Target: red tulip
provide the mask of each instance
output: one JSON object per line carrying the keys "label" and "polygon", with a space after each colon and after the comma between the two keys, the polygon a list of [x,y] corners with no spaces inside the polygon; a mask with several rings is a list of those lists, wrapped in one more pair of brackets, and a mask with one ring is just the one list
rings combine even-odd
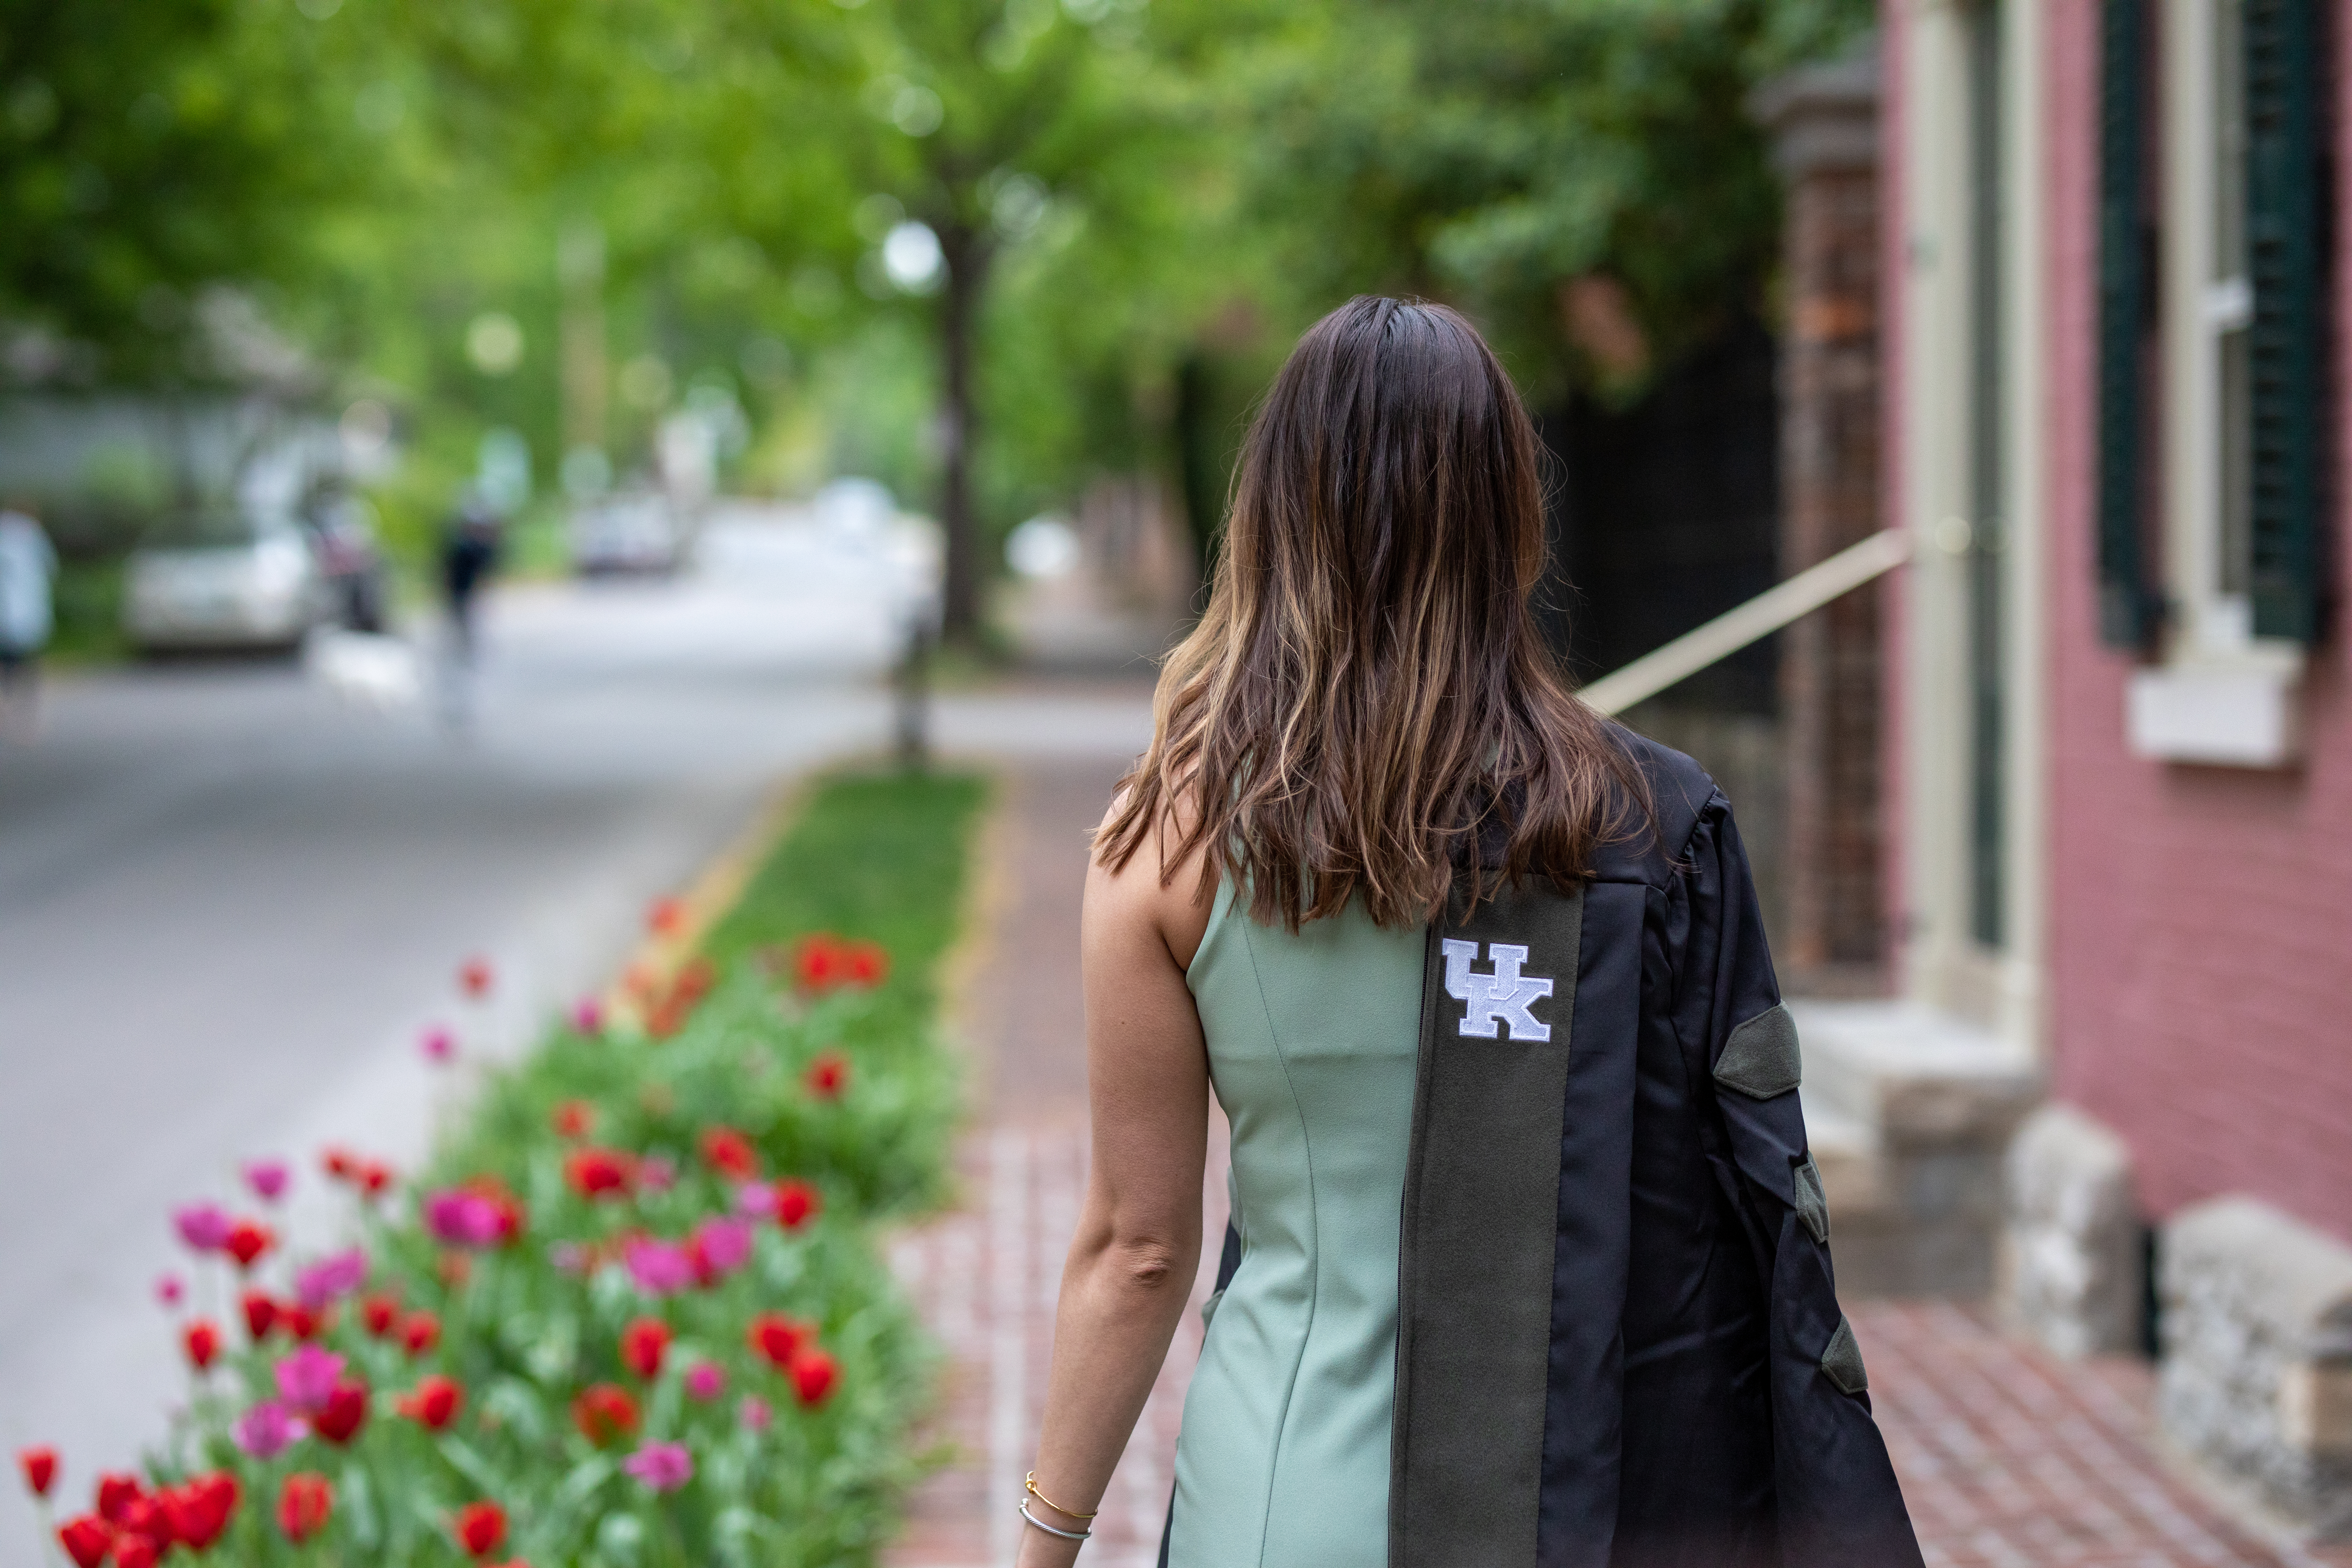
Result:
{"label": "red tulip", "polygon": [[754,1316],[749,1327],[747,1339],[751,1348],[780,1371],[790,1371],[803,1344],[814,1337],[813,1330],[779,1312],[764,1311]]}
{"label": "red tulip", "polygon": [[383,1338],[393,1331],[399,1320],[400,1309],[398,1301],[392,1296],[378,1294],[367,1297],[362,1304],[362,1320],[366,1331],[373,1337]]}
{"label": "red tulip", "polygon": [[625,1326],[619,1340],[623,1361],[641,1378],[651,1380],[659,1373],[672,1333],[670,1328],[660,1318],[638,1318]]}
{"label": "red tulip", "polygon": [[208,1368],[217,1355],[221,1345],[221,1336],[218,1328],[210,1321],[201,1318],[191,1321],[185,1327],[183,1333],[184,1349],[190,1363],[199,1372]]}
{"label": "red tulip", "polygon": [[688,1015],[688,1007],[680,998],[674,994],[659,1000],[646,1012],[645,1023],[647,1034],[656,1040],[666,1040],[677,1035],[682,1027]]}
{"label": "red tulip", "polygon": [[364,1425],[370,1407],[369,1387],[362,1380],[346,1379],[337,1382],[324,1404],[310,1417],[311,1429],[322,1439],[337,1446],[348,1445]]}
{"label": "red tulip", "polygon": [[278,1505],[278,1523],[289,1541],[298,1543],[323,1529],[332,1512],[332,1489],[326,1478],[312,1471],[290,1474],[283,1481]]}
{"label": "red tulip", "polygon": [[240,1305],[250,1340],[257,1342],[268,1335],[277,1324],[278,1317],[278,1303],[267,1292],[248,1289],[240,1296]]}
{"label": "red tulip", "polygon": [[635,1181],[634,1163],[626,1154],[588,1146],[575,1151],[567,1157],[564,1169],[567,1184],[581,1195],[593,1200],[626,1195]]}
{"label": "red tulip", "polygon": [[877,985],[887,977],[888,963],[887,952],[879,944],[870,942],[856,942],[845,945],[841,953],[845,983],[865,988]]}
{"label": "red tulip", "polygon": [[788,1231],[799,1229],[816,1215],[822,1205],[821,1194],[811,1184],[796,1178],[787,1178],[777,1183],[774,1189],[773,1209],[778,1224]]}
{"label": "red tulip", "polygon": [[341,1145],[331,1145],[321,1151],[320,1163],[324,1173],[331,1179],[346,1182],[354,1176],[359,1162],[358,1156]]}
{"label": "red tulip", "polygon": [[469,998],[480,998],[488,994],[493,984],[494,972],[487,958],[477,955],[467,960],[458,970],[458,981],[461,991]]}
{"label": "red tulip", "polygon": [[793,1362],[791,1372],[796,1396],[803,1406],[813,1408],[822,1404],[833,1389],[838,1378],[838,1364],[828,1352],[812,1346],[801,1350]]}
{"label": "red tulip", "polygon": [[58,1531],[58,1540],[77,1568],[98,1568],[105,1560],[113,1544],[114,1530],[106,1521],[97,1515],[84,1515],[69,1521]]}
{"label": "red tulip", "polygon": [[118,1533],[113,1541],[113,1553],[116,1568],[153,1568],[161,1555],[161,1550],[153,1538],[141,1533],[125,1531]]}
{"label": "red tulip", "polygon": [[648,908],[646,919],[649,929],[656,935],[669,937],[677,934],[685,926],[688,913],[685,900],[674,895],[656,899]]}
{"label": "red tulip", "polygon": [[505,1538],[508,1521],[504,1510],[493,1501],[478,1501],[467,1505],[458,1512],[454,1522],[454,1532],[459,1543],[469,1555],[478,1559],[495,1551]]}
{"label": "red tulip", "polygon": [[440,1332],[440,1323],[436,1316],[429,1311],[419,1310],[407,1314],[401,1321],[401,1338],[406,1351],[413,1356],[422,1355],[436,1346]]}
{"label": "red tulip", "polygon": [[124,1523],[126,1511],[132,1503],[142,1500],[145,1495],[144,1488],[135,1475],[110,1471],[100,1476],[96,1490],[96,1509],[98,1513],[110,1523],[121,1525]]}
{"label": "red tulip", "polygon": [[226,1471],[215,1471],[157,1493],[173,1539],[195,1552],[205,1551],[224,1532],[239,1500],[240,1489],[235,1475]]}
{"label": "red tulip", "polygon": [[37,1498],[46,1498],[53,1486],[58,1465],[58,1454],[53,1447],[38,1446],[21,1449],[16,1457],[26,1488]]}
{"label": "red tulip", "polygon": [[305,1342],[314,1339],[331,1321],[329,1312],[324,1310],[314,1310],[298,1301],[286,1300],[277,1303],[278,1321],[293,1339]]}
{"label": "red tulip", "polygon": [[845,952],[838,940],[826,933],[814,933],[802,939],[794,951],[793,966],[796,979],[803,989],[814,993],[823,993],[841,984],[846,977],[847,964]]}
{"label": "red tulip", "polygon": [[722,1174],[738,1181],[749,1180],[758,1173],[758,1153],[751,1142],[742,1132],[731,1127],[720,1125],[706,1129],[700,1140],[701,1151],[706,1161]]}
{"label": "red tulip", "polygon": [[275,1246],[276,1238],[270,1228],[251,1218],[235,1223],[223,1246],[241,1269],[248,1268]]}
{"label": "red tulip", "polygon": [[806,1072],[805,1080],[810,1091],[821,1099],[830,1100],[838,1099],[846,1087],[849,1069],[847,1060],[838,1050],[825,1050],[813,1059]]}
{"label": "red tulip", "polygon": [[373,1197],[379,1195],[388,1188],[394,1177],[394,1169],[383,1161],[369,1160],[361,1163],[356,1171],[354,1180],[364,1196]]}
{"label": "red tulip", "polygon": [[463,1388],[450,1377],[436,1374],[421,1379],[414,1390],[399,1398],[396,1406],[398,1414],[433,1431],[442,1430],[449,1425],[462,1407],[464,1398]]}
{"label": "red tulip", "polygon": [[681,967],[673,984],[672,995],[689,1007],[708,994],[717,983],[719,970],[709,957],[698,955]]}
{"label": "red tulip", "polygon": [[608,1384],[598,1384],[586,1388],[573,1401],[572,1413],[575,1425],[591,1442],[601,1447],[635,1432],[640,1418],[635,1400],[623,1388]]}
{"label": "red tulip", "polygon": [[122,1540],[130,1536],[140,1536],[158,1544],[169,1545],[172,1536],[172,1531],[167,1515],[156,1498],[142,1494],[132,1498],[121,1505],[120,1517],[112,1521],[118,1525],[117,1549],[119,1553]]}
{"label": "red tulip", "polygon": [[595,1118],[593,1107],[580,1100],[567,1100],[558,1104],[551,1114],[551,1124],[558,1135],[568,1140],[576,1140],[586,1136],[593,1129]]}

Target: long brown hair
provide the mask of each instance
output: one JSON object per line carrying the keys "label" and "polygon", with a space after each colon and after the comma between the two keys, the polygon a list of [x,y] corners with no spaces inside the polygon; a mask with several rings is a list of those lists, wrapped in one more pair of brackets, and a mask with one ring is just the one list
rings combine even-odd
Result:
{"label": "long brown hair", "polygon": [[1457,867],[1467,873],[1472,901],[1535,873],[1564,884],[1589,872],[1596,844],[1648,818],[1644,781],[1603,720],[1571,694],[1529,611],[1546,556],[1537,438],[1515,387],[1469,321],[1444,305],[1360,296],[1321,320],[1298,342],[1253,422],[1242,458],[1222,559],[1205,616],[1167,659],[1155,695],[1155,733],[1096,850],[1107,866],[1123,869],[1150,833],[1161,834],[1163,877],[1200,851],[1204,884],[1234,878],[1259,922],[1291,925],[1337,913],[1359,897],[1381,926],[1421,924],[1443,910]]}

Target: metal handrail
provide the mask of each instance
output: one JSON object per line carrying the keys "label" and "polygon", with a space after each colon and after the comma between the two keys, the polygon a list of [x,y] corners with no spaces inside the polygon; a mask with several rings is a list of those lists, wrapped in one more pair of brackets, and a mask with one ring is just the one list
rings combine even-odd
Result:
{"label": "metal handrail", "polygon": [[1879,576],[1908,559],[1914,548],[1908,531],[1900,528],[1883,531],[1824,560],[1622,668],[1586,685],[1580,692],[1584,701],[1604,714],[1616,715]]}

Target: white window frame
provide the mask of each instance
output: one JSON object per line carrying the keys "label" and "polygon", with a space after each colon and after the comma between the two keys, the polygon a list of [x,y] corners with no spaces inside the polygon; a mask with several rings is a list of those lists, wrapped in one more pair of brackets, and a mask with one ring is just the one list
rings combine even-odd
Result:
{"label": "white window frame", "polygon": [[1965,0],[1907,0],[1904,26],[1902,361],[1902,521],[1918,543],[1907,578],[1905,651],[1902,971],[1904,993],[2014,1047],[2040,1050],[2047,1034],[2044,1001],[2046,426],[2042,416],[2045,368],[2046,174],[2043,115],[2049,8],[2038,0],[2010,0],[2004,30],[2002,290],[2003,466],[2003,942],[1998,950],[1978,944],[1970,929],[1966,552],[1970,531],[1969,140]]}
{"label": "white window frame", "polygon": [[2243,201],[2242,143],[2223,121],[2231,91],[2223,47],[2230,11],[2242,12],[2242,0],[2163,0],[2159,72],[2163,151],[2160,216],[2163,429],[2160,566],[2168,614],[2158,663],[2134,672],[2126,700],[2127,738],[2137,755],[2167,761],[2264,768],[2293,763],[2300,752],[2297,692],[2306,658],[2299,642],[2252,635],[2249,598],[2225,583],[2225,519],[2241,477],[2229,474],[2225,343],[2231,332],[2243,334],[2253,314],[2251,286],[2242,266],[2230,277],[2224,200]]}

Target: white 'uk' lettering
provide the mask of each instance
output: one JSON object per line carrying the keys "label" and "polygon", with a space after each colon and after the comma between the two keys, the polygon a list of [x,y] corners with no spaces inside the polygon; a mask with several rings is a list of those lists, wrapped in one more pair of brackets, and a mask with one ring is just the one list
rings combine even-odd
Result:
{"label": "white 'uk' lettering", "polygon": [[1478,973],[1471,966],[1479,957],[1478,942],[1442,938],[1447,994],[1466,1005],[1457,1033],[1464,1037],[1489,1038],[1508,1037],[1515,1040],[1549,1041],[1551,1026],[1534,1018],[1529,1005],[1554,994],[1553,978],[1523,974],[1519,971],[1529,954],[1527,946],[1496,942],[1486,944],[1486,952],[1494,966],[1491,973]]}

